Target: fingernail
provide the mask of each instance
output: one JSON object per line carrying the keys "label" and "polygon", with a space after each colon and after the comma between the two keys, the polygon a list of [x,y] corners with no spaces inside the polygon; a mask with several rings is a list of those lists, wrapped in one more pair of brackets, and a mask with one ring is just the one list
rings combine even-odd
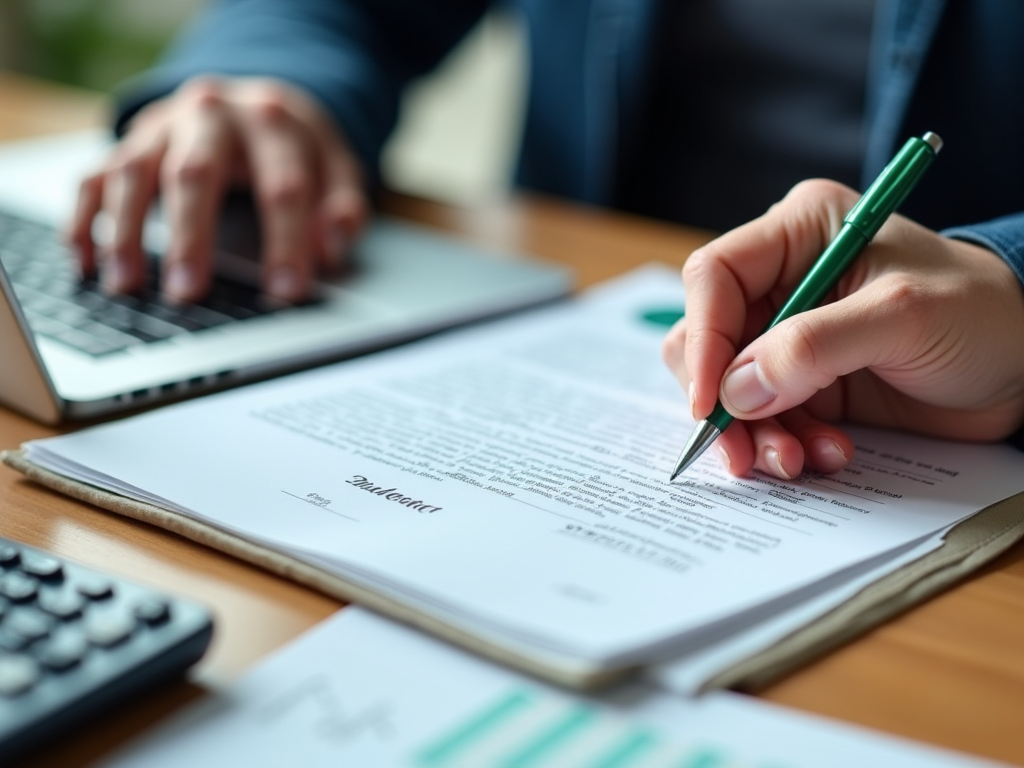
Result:
{"label": "fingernail", "polygon": [[794,476],[788,473],[782,465],[780,454],[776,449],[770,447],[765,449],[766,464],[780,477],[784,479],[791,480]]}
{"label": "fingernail", "polygon": [[833,472],[843,468],[849,463],[849,458],[836,441],[830,438],[820,437],[812,440],[807,448],[814,458],[814,462],[822,471]]}
{"label": "fingernail", "polygon": [[776,393],[764,380],[759,367],[756,361],[752,361],[734,370],[725,377],[722,387],[723,397],[733,409],[743,412],[751,412],[769,403],[776,397]]}
{"label": "fingernail", "polygon": [[719,456],[720,460],[727,472],[732,473],[732,467],[731,458],[725,447],[717,443],[716,442],[715,448]]}
{"label": "fingernail", "polygon": [[696,394],[695,383],[691,381],[689,385],[688,392],[691,415],[694,421],[697,421],[696,410],[695,412]]}
{"label": "fingernail", "polygon": [[267,289],[269,294],[278,298],[289,300],[295,298],[299,293],[299,285],[298,276],[295,270],[289,266],[280,266],[273,269],[269,276]]}
{"label": "fingernail", "polygon": [[196,277],[194,268],[188,263],[174,263],[169,266],[164,282],[164,292],[172,298],[179,300],[187,300],[193,298],[196,291]]}

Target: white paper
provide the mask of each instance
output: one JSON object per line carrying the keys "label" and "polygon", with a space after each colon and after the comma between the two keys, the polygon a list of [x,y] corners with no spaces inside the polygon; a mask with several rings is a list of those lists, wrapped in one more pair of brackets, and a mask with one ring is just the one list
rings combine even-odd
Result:
{"label": "white paper", "polygon": [[791,483],[756,474],[739,480],[726,475],[709,455],[674,486],[665,480],[692,425],[677,385],[659,359],[662,330],[639,319],[645,310],[680,303],[676,274],[653,267],[617,281],[573,304],[535,312],[356,361],[174,407],[123,422],[30,444],[30,459],[62,472],[163,504],[277,548],[331,564],[335,571],[476,631],[606,666],[645,661],[706,644],[835,587],[987,505],[1024,489],[1023,457],[1006,446],[968,446],[856,429],[857,455],[848,469],[831,476],[809,474]]}
{"label": "white paper", "polygon": [[702,691],[713,678],[741,661],[770,648],[775,643],[807,625],[851,599],[863,590],[899,569],[938,549],[943,543],[944,531],[871,569],[837,586],[787,608],[764,620],[733,632],[728,636],[659,664],[653,665],[643,672],[648,679],[676,693],[692,697]]}
{"label": "white paper", "polygon": [[[252,768],[358,766],[362,768],[492,768],[511,765],[510,757],[530,750],[534,758],[513,764],[528,768],[594,768],[618,753],[617,768],[649,768],[705,765],[723,768],[770,766],[777,768],[863,768],[867,766],[900,766],[904,768],[945,768],[992,765],[981,760],[809,716],[735,694],[718,692],[698,700],[684,700],[641,685],[626,686],[596,699],[569,695],[458,651],[442,643],[353,607],[338,613],[265,662],[237,684],[204,700],[104,763],[107,768],[167,768],[242,765]],[[467,736],[466,726],[511,698],[528,699],[528,706]],[[584,723],[540,749],[540,740],[566,718],[583,713]]]}

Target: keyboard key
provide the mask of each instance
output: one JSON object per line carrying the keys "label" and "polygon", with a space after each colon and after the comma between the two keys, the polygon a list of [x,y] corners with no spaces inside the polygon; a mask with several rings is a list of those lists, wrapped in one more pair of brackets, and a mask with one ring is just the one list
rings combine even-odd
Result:
{"label": "keyboard key", "polygon": [[4,629],[15,635],[21,636],[30,642],[36,641],[48,636],[53,629],[53,619],[45,614],[33,608],[27,608],[22,610],[13,612],[4,622]]}
{"label": "keyboard key", "polygon": [[86,604],[86,600],[80,593],[62,590],[57,592],[45,591],[40,594],[37,603],[40,609],[51,615],[63,620],[71,619],[80,615]]}
{"label": "keyboard key", "polygon": [[5,628],[0,627],[0,651],[17,652],[24,650],[32,642],[22,635],[9,631]]}
{"label": "keyboard key", "polygon": [[13,697],[24,693],[33,687],[40,678],[40,671],[36,661],[24,655],[8,655],[0,657],[0,696]]}
{"label": "keyboard key", "polygon": [[43,580],[56,581],[63,577],[63,568],[60,560],[33,552],[27,552],[22,555],[21,562],[21,568],[25,573]]}
{"label": "keyboard key", "polygon": [[176,326],[184,331],[194,331],[203,330],[206,326],[190,318],[177,308],[167,306],[157,303],[147,303],[143,308],[144,312]]}
{"label": "keyboard key", "polygon": [[130,616],[118,613],[105,613],[88,616],[84,626],[86,638],[89,642],[100,647],[111,647],[127,640],[136,627],[136,621]]}
{"label": "keyboard key", "polygon": [[98,356],[125,348],[94,337],[74,329],[67,329],[51,336],[56,340],[90,355]]}
{"label": "keyboard key", "polygon": [[167,621],[170,617],[170,606],[167,601],[159,598],[151,598],[142,601],[136,604],[133,610],[134,616],[139,620],[149,625],[156,625]]}
{"label": "keyboard key", "polygon": [[20,550],[13,546],[8,544],[0,543],[0,566],[8,567],[12,566],[18,562],[20,558]]}
{"label": "keyboard key", "polygon": [[90,290],[80,284],[77,290],[70,300],[91,312],[101,310],[108,305],[108,300],[103,296]]}
{"label": "keyboard key", "polygon": [[232,322],[233,318],[223,313],[198,305],[187,305],[181,308],[181,315],[206,329],[215,327]]}
{"label": "keyboard key", "polygon": [[122,332],[98,322],[91,321],[82,324],[79,329],[83,332],[105,341],[123,346],[129,346],[138,343],[134,338]]}
{"label": "keyboard key", "polygon": [[108,579],[100,577],[88,577],[79,579],[75,586],[78,592],[84,596],[93,600],[98,600],[108,598],[112,596],[114,592],[113,583]]}
{"label": "keyboard key", "polygon": [[38,661],[46,668],[57,672],[64,671],[80,663],[88,651],[88,643],[83,633],[79,631],[66,631],[42,643],[34,649],[34,654]]}
{"label": "keyboard key", "polygon": [[89,316],[89,310],[70,302],[54,302],[58,305],[46,313],[51,318],[72,327],[75,327],[86,321]]}
{"label": "keyboard key", "polygon": [[183,329],[176,325],[140,312],[136,320],[136,329],[141,330],[155,338],[169,338],[184,332]]}
{"label": "keyboard key", "polygon": [[18,571],[10,571],[0,576],[0,594],[15,603],[33,600],[37,596],[39,584],[37,580]]}
{"label": "keyboard key", "polygon": [[33,311],[27,311],[26,315],[32,330],[35,334],[54,338],[69,329],[66,325],[50,318]]}

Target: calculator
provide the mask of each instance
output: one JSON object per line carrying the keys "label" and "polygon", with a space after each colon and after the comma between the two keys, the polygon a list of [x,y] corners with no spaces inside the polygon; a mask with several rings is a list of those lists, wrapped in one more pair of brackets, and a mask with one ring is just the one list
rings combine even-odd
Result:
{"label": "calculator", "polygon": [[88,568],[14,541],[0,537],[0,766],[45,741],[64,735],[75,724],[183,672],[203,655],[212,637],[212,621],[206,609],[194,603]]}

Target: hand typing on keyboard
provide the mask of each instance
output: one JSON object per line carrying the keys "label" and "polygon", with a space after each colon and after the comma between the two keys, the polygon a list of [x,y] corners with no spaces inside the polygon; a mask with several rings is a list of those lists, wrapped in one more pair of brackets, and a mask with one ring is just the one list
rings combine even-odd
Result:
{"label": "hand typing on keyboard", "polygon": [[[0,210],[0,262],[10,279],[22,309],[33,332],[95,357],[120,352],[126,349],[269,314],[287,306],[264,296],[252,286],[218,274],[202,302],[193,304],[169,303],[152,287],[143,288],[130,295],[106,295],[92,279],[81,280],[66,247],[61,244],[53,228]],[[156,284],[156,262],[148,258],[143,265],[144,282],[150,287]]]}
{"label": "hand typing on keyboard", "polygon": [[[144,284],[143,220],[158,191],[172,233],[160,280],[164,296],[179,302],[194,302],[205,296],[212,282],[212,248],[220,202],[230,185],[251,183],[260,215],[263,244],[263,288],[267,295],[290,302],[304,299],[316,268],[340,263],[365,220],[366,206],[359,164],[342,135],[325,111],[309,96],[295,86],[259,78],[215,79],[203,78],[188,82],[171,95],[146,107],[133,118],[124,137],[101,169],[83,181],[69,235],[86,275],[99,269],[102,287],[109,293],[137,292]],[[92,238],[92,221],[104,210],[114,223],[111,244],[97,247]]]}

